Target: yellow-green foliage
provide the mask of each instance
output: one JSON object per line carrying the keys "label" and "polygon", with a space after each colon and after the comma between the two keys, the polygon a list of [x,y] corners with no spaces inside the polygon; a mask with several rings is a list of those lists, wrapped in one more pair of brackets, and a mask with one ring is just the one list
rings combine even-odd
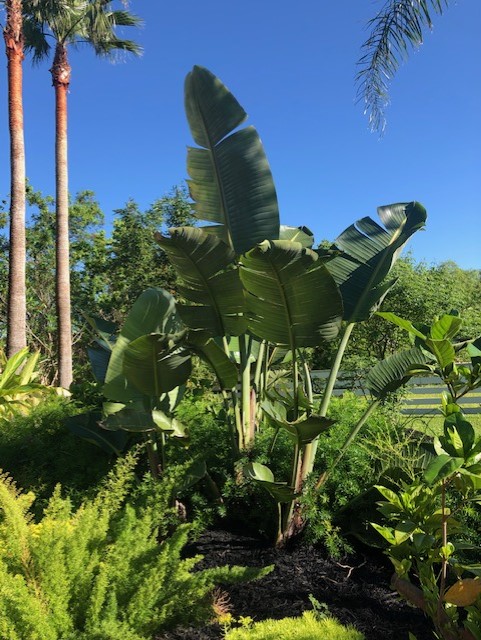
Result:
{"label": "yellow-green foliage", "polygon": [[[173,513],[168,507],[174,484],[179,481],[179,473],[161,483],[146,480],[135,494],[135,500],[130,498],[135,458],[131,456],[118,464],[94,499],[86,502],[75,512],[57,487],[40,522],[34,523],[29,511],[35,496],[20,493],[8,477],[0,476],[0,639],[5,640],[149,640],[154,634],[175,624],[201,622],[212,615],[211,592],[216,582],[234,582],[258,577],[268,572],[231,567],[195,572],[191,571],[200,558],[181,559],[181,552],[192,530],[191,525],[180,525],[170,537],[164,537]],[[159,536],[165,538],[159,545]]]}
{"label": "yellow-green foliage", "polygon": [[227,632],[225,640],[343,640],[363,640],[364,635],[352,628],[343,626],[333,618],[325,617],[319,618],[313,611],[305,611],[302,617],[277,620],[270,619],[256,623],[251,628],[238,628]]}
{"label": "yellow-green foliage", "polygon": [[8,359],[1,348],[0,350],[0,424],[7,424],[12,417],[19,413],[28,414],[34,406],[45,400],[49,395],[56,394],[66,396],[71,395],[64,389],[51,387],[35,382],[38,376],[37,365],[41,353],[29,354],[27,346]]}

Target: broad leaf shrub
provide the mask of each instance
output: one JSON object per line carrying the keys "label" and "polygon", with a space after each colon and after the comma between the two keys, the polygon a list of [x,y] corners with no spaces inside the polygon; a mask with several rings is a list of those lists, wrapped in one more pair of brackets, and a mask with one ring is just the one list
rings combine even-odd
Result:
{"label": "broad leaf shrub", "polygon": [[74,510],[69,499],[62,497],[60,487],[55,490],[41,519],[36,523],[29,511],[35,495],[20,492],[8,476],[0,476],[0,637],[4,640],[149,640],[154,634],[178,624],[203,622],[212,616],[212,591],[215,584],[243,581],[265,575],[270,568],[258,570],[227,566],[203,571],[192,571],[201,557],[182,559],[181,554],[193,530],[193,525],[175,525],[174,511],[168,506],[180,473],[175,470],[161,482],[144,481],[138,491],[132,490],[135,455],[119,461],[95,496]]}
{"label": "broad leaf shrub", "polygon": [[[446,389],[441,396],[441,408],[444,419],[443,435],[436,436],[427,451],[426,466],[418,477],[402,484],[396,489],[378,483],[377,488],[384,499],[379,503],[379,511],[385,519],[384,524],[372,523],[375,529],[388,544],[387,553],[395,569],[391,585],[404,598],[424,611],[432,619],[437,637],[447,640],[476,640],[480,638],[481,608],[481,587],[479,557],[480,549],[466,541],[465,524],[462,520],[464,504],[479,504],[481,500],[481,439],[463,413],[462,399],[470,392],[481,387],[481,339],[457,342],[463,322],[454,312],[435,319],[431,326],[411,322],[392,314],[378,314],[408,332],[416,340],[421,359],[404,374],[410,376],[419,373],[435,374],[444,384]],[[457,363],[457,355],[464,347],[470,359],[469,366]],[[449,500],[453,493],[458,495],[458,500]],[[468,562],[471,554],[475,562]]]}
{"label": "broad leaf shrub", "polygon": [[313,611],[305,611],[301,617],[289,618],[278,620],[270,619],[256,623],[249,627],[242,627],[228,631],[225,637],[228,640],[312,640],[316,637],[325,640],[363,640],[363,634],[351,627],[345,627],[334,619],[329,617],[319,618]]}

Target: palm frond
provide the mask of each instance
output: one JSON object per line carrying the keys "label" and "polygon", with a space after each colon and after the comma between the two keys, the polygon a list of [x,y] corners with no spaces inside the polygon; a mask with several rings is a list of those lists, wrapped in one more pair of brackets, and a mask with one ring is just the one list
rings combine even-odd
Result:
{"label": "palm frond", "polygon": [[42,28],[42,25],[28,17],[24,17],[23,24],[24,41],[25,41],[24,47],[27,53],[31,53],[33,63],[37,64],[42,60],[48,57],[51,47],[45,34]]}
{"label": "palm frond", "polygon": [[[141,54],[141,47],[131,40],[120,39],[116,33],[116,27],[133,27],[142,25],[143,20],[126,10],[111,11],[112,0],[24,0],[24,14],[27,25],[26,42],[26,48],[34,51],[34,61],[38,61],[47,54],[50,48],[45,37],[49,34],[59,42],[72,45],[83,43],[88,43],[92,45],[96,53],[100,55],[109,55],[115,50],[126,51],[137,55]],[[38,37],[43,35],[43,41]]]}
{"label": "palm frond", "polygon": [[442,14],[449,0],[388,0],[378,14],[367,23],[371,34],[361,47],[362,54],[358,64],[361,68],[356,77],[358,101],[363,101],[365,105],[365,112],[369,117],[370,130],[383,132],[386,126],[385,109],[389,104],[389,83],[402,62],[406,60],[410,48],[417,49],[423,42],[424,30],[433,28],[430,7],[436,14]]}

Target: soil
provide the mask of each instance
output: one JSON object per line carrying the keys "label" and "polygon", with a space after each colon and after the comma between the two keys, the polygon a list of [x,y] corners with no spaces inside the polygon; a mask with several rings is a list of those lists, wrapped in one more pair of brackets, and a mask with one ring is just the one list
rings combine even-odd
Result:
{"label": "soil", "polygon": [[[433,640],[433,633],[429,621],[421,612],[402,602],[389,586],[392,569],[387,558],[371,549],[359,548],[354,554],[339,560],[332,560],[322,549],[310,546],[299,546],[293,549],[277,550],[267,546],[257,540],[221,531],[212,531],[204,534],[189,550],[189,554],[202,554],[205,558],[197,567],[205,568],[227,564],[236,564],[246,566],[258,566],[275,565],[273,572],[260,580],[240,585],[229,585],[222,590],[228,593],[233,617],[249,616],[257,621],[267,618],[282,618],[288,616],[299,616],[304,610],[311,609],[310,594],[319,602],[326,604],[330,613],[344,624],[351,624],[365,635],[366,640],[408,640],[410,631],[418,640]],[[156,640],[220,640],[223,636],[222,629],[217,625],[209,625],[198,629],[190,628],[178,629],[160,636]]]}

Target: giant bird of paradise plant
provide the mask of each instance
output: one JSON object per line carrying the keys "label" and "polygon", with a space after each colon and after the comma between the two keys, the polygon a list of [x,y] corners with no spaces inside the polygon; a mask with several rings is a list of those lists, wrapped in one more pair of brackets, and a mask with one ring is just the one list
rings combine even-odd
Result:
{"label": "giant bird of paradise plant", "polygon": [[[289,432],[295,444],[293,471],[289,484],[276,482],[268,468],[255,463],[246,469],[247,473],[264,484],[278,502],[285,505],[280,541],[297,532],[302,519],[295,514],[295,501],[313,468],[318,435],[331,425],[327,413],[333,387],[348,340],[355,325],[369,318],[378,308],[394,282],[388,275],[405,242],[425,224],[426,212],[417,202],[389,205],[378,209],[381,224],[367,217],[357,221],[340,235],[329,250],[313,248],[312,234],[305,228],[296,229],[280,225],[274,182],[258,135],[254,127],[238,128],[246,118],[246,112],[219,79],[206,69],[197,66],[186,76],[185,101],[188,120],[197,147],[189,148],[187,164],[196,217],[208,224],[196,228],[186,227],[171,229],[168,236],[157,234],[156,240],[166,252],[178,273],[183,301],[176,306],[182,321],[193,331],[205,332],[221,345],[238,370],[238,383],[227,391],[223,385],[224,400],[230,398],[239,451],[251,448],[260,415]],[[339,336],[339,347],[319,410],[315,413],[309,372],[304,359],[304,349],[335,339]],[[277,353],[283,353],[289,363],[289,382],[280,393],[270,382],[280,378],[268,370]],[[373,406],[379,402],[383,394],[381,389]]]}

